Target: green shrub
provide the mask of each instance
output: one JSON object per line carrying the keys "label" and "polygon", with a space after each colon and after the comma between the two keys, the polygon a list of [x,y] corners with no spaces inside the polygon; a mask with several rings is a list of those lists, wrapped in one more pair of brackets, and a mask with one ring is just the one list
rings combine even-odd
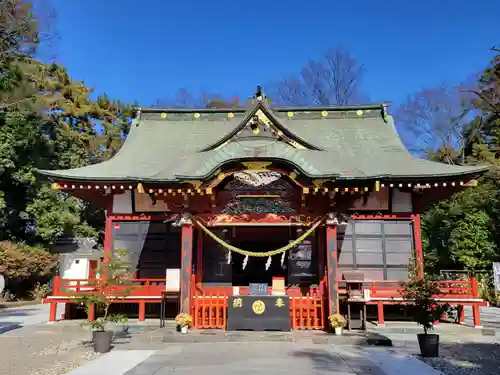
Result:
{"label": "green shrub", "polygon": [[40,277],[49,275],[56,263],[55,257],[43,248],[14,243],[7,241],[2,241],[0,244],[0,274],[2,274],[9,280],[21,280],[36,277]]}

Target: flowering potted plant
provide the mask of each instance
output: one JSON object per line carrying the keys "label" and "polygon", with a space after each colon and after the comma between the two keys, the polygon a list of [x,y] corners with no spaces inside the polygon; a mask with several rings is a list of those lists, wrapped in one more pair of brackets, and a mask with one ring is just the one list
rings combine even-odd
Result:
{"label": "flowering potted plant", "polygon": [[189,329],[192,325],[192,316],[186,313],[181,313],[176,316],[175,321],[180,328],[181,332],[183,333],[187,333]]}
{"label": "flowering potted plant", "polygon": [[344,317],[342,315],[338,314],[333,314],[328,317],[330,324],[333,329],[334,327],[335,335],[340,335],[342,334],[342,330],[346,325],[346,321]]}

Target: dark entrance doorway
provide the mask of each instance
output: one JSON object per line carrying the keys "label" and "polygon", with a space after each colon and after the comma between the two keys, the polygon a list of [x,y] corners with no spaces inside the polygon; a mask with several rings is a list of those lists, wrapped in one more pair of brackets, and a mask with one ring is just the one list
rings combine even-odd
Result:
{"label": "dark entrance doorway", "polygon": [[[235,286],[247,286],[251,283],[263,283],[272,284],[272,277],[285,277],[285,285],[287,282],[287,275],[286,268],[288,261],[287,251],[282,265],[281,260],[283,254],[279,254],[272,257],[271,265],[266,271],[266,264],[268,261],[268,257],[255,257],[249,256],[248,261],[245,268],[243,270],[243,264],[245,256],[238,253],[232,253],[232,284]],[[246,240],[239,242],[234,241],[234,245],[238,248],[253,252],[261,252],[270,251],[287,245],[289,241],[285,239],[281,240]]]}

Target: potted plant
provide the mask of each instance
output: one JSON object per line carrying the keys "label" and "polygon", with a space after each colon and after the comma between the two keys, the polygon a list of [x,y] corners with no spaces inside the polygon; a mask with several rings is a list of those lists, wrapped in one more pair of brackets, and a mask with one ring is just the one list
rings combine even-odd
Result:
{"label": "potted plant", "polygon": [[175,321],[180,328],[181,333],[187,333],[189,329],[192,325],[192,316],[186,313],[181,313],[176,316]]}
{"label": "potted plant", "polygon": [[342,335],[342,331],[343,329],[346,325],[346,321],[344,317],[342,315],[338,314],[333,314],[328,317],[330,324],[333,329],[334,327],[335,335]]}
{"label": "potted plant", "polygon": [[439,335],[429,333],[434,327],[433,323],[439,320],[441,316],[449,310],[449,306],[441,304],[437,301],[441,292],[432,280],[424,279],[413,279],[403,285],[403,298],[408,303],[408,307],[412,313],[414,321],[423,327],[425,333],[421,334],[417,334],[417,337],[422,357],[437,357],[439,354]]}
{"label": "potted plant", "polygon": [[113,336],[113,331],[105,331],[106,323],[105,319],[101,317],[93,320],[88,320],[82,324],[91,329],[92,333],[92,339],[93,343],[94,351],[98,353],[108,353],[111,349],[111,344]]}
{"label": "potted plant", "polygon": [[106,324],[106,328],[109,328],[114,333],[114,337],[122,336],[128,332],[129,327],[127,323],[128,323],[128,317],[122,314],[111,314],[113,315],[109,315]]}
{"label": "potted plant", "polygon": [[118,250],[108,258],[106,261],[100,264],[98,271],[100,278],[92,281],[88,292],[78,299],[82,303],[86,306],[87,313],[91,305],[95,306],[96,310],[102,313],[102,317],[92,320],[88,320],[84,324],[92,330],[94,351],[100,353],[106,353],[110,351],[113,337],[118,330],[124,332],[129,327],[124,324],[129,320],[121,314],[112,315],[108,313],[113,300],[124,298],[130,291],[126,284],[126,280],[130,279],[131,275],[129,271],[129,262],[123,259],[128,253],[126,250]]}

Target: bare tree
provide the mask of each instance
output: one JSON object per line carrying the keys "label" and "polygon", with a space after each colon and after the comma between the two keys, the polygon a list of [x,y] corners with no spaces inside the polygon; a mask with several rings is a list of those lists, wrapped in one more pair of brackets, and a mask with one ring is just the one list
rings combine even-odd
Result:
{"label": "bare tree", "polygon": [[473,102],[474,107],[482,112],[486,122],[490,123],[499,119],[500,117],[500,49],[493,47],[490,50],[497,53],[488,66],[480,78],[478,88],[474,90],[470,90],[468,91],[474,94],[475,98]]}
{"label": "bare tree", "polygon": [[50,0],[37,0],[33,1],[17,0],[0,0],[0,57],[4,58],[12,54],[22,54],[32,56],[41,46],[54,52],[54,48],[58,40],[58,36],[55,25],[56,17],[55,9],[52,5]]}
{"label": "bare tree", "polygon": [[224,99],[222,95],[210,93],[202,93],[198,95],[191,93],[186,88],[180,88],[173,96],[155,100],[152,106],[156,108],[232,108],[240,106],[239,100],[236,96],[231,100]]}
{"label": "bare tree", "polygon": [[39,43],[36,54],[38,58],[45,60],[53,60],[56,58],[58,46],[60,40],[60,36],[57,27],[57,12],[52,0],[32,0],[34,16],[37,22]]}
{"label": "bare tree", "polygon": [[358,104],[366,100],[367,96],[362,93],[360,87],[364,72],[363,66],[349,52],[344,46],[338,46],[329,50],[318,60],[310,60],[302,69],[299,74],[290,76],[270,85],[267,94],[273,101],[280,105],[317,106],[335,105]]}
{"label": "bare tree", "polygon": [[410,151],[423,156],[432,156],[446,162],[451,163],[459,157],[464,146],[464,128],[470,121],[472,115],[464,116],[464,109],[470,108],[472,97],[466,92],[465,87],[470,87],[471,83],[467,82],[457,86],[448,86],[444,85],[434,88],[424,89],[408,97],[404,103],[397,107],[394,113],[399,132]]}

